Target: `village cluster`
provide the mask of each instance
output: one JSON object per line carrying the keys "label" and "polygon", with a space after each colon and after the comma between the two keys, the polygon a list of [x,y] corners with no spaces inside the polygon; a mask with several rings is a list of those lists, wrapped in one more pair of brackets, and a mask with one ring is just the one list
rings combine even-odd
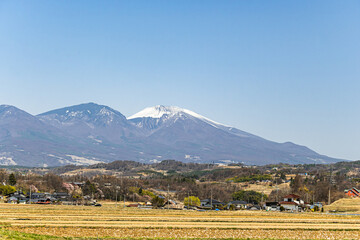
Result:
{"label": "village cluster", "polygon": [[169,160],[155,165],[144,165],[134,162],[126,162],[120,161],[105,165],[82,168],[71,166],[55,169],[18,169],[17,171],[5,170],[0,171],[0,178],[3,182],[0,186],[0,197],[4,203],[21,204],[44,204],[101,206],[105,204],[113,204],[120,207],[130,207],[148,209],[154,208],[158,209],[195,210],[201,211],[212,210],[248,210],[306,212],[329,211],[327,206],[342,198],[360,198],[357,175],[351,175],[337,174],[348,168],[345,162],[336,167],[336,172],[325,165],[318,166],[312,165],[296,167],[287,165],[254,167],[250,166],[211,166],[202,164],[194,165]]}
{"label": "village cluster", "polygon": [[[283,197],[282,201],[276,202],[267,202],[256,204],[241,200],[237,200],[231,201],[227,203],[214,199],[204,199],[200,200],[200,204],[198,205],[191,204],[187,205],[182,203],[178,203],[175,201],[170,199],[163,204],[162,207],[164,209],[183,209],[206,210],[252,210],[281,211],[301,212],[306,211],[318,211],[322,209],[324,203],[320,202],[312,203],[314,204],[307,203],[299,196],[295,194],[290,194]],[[144,207],[141,203],[137,203],[128,206],[142,208]],[[162,196],[158,196],[160,197],[166,199]],[[149,207],[150,205],[146,205]]]}
{"label": "village cluster", "polygon": [[[148,208],[171,209],[182,209],[205,210],[255,210],[278,211],[289,211],[293,212],[312,211],[320,211],[325,203],[321,202],[317,202],[312,204],[306,202],[299,196],[295,194],[290,194],[282,197],[282,201],[277,202],[273,201],[269,202],[268,201],[257,204],[241,200],[236,200],[226,203],[215,199],[207,198],[209,199],[196,200],[196,197],[192,196],[195,200],[191,204],[189,199],[182,203],[160,195],[156,196],[156,198],[161,199],[160,204],[151,202],[151,201],[143,203],[133,202],[124,202],[123,206],[128,207]],[[36,192],[25,194],[21,191],[18,191],[1,197],[4,202],[14,204],[51,204],[74,205],[84,205],[101,206],[101,204],[88,195],[84,196],[81,198],[76,198],[65,192],[58,192],[50,193],[46,192],[42,193]],[[356,187],[345,191],[345,195],[352,197],[360,197],[360,192]],[[84,183],[72,183],[81,185]],[[119,206],[122,204],[119,201]]]}

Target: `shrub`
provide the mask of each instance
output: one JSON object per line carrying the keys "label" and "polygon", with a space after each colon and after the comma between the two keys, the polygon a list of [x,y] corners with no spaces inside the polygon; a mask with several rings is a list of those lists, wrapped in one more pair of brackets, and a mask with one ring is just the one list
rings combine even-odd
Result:
{"label": "shrub", "polygon": [[192,196],[188,196],[190,197],[185,197],[184,200],[184,205],[187,206],[199,206],[200,204],[200,199],[198,197]]}
{"label": "shrub", "polygon": [[151,202],[153,207],[156,208],[162,207],[164,204],[164,199],[157,196],[153,197],[155,198],[152,198]]}
{"label": "shrub", "polygon": [[249,191],[239,190],[241,191],[234,192],[232,195],[233,200],[241,200],[255,203],[259,203],[263,197],[263,200],[265,200],[267,199],[267,195],[259,193],[260,192],[253,191]]}
{"label": "shrub", "polygon": [[141,196],[146,196],[146,195],[152,198],[154,198],[156,195],[152,192],[148,190],[142,189],[144,188],[133,187],[129,187],[129,192],[131,193],[135,193],[140,195]]}
{"label": "shrub", "polygon": [[236,205],[232,204],[229,206],[229,210],[235,210],[235,206]]}
{"label": "shrub", "polygon": [[12,193],[16,192],[16,188],[12,186],[8,185],[0,185],[0,193],[3,195],[8,195]]}

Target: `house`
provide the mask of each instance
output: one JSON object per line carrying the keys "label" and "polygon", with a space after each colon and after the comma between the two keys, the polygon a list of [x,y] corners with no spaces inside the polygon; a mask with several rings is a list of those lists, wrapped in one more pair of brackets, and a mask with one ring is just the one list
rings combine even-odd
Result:
{"label": "house", "polygon": [[40,193],[34,192],[36,193],[31,193],[31,199],[35,199],[46,198],[50,198],[51,196],[51,194],[49,193]]}
{"label": "house", "polygon": [[47,192],[43,193],[32,193],[29,201],[30,203],[45,204],[49,204],[54,201],[56,201],[56,199],[52,197],[50,193],[46,193]]}
{"label": "house", "polygon": [[268,211],[276,211],[280,210],[280,207],[278,202],[266,202],[265,205],[265,210]]}
{"label": "house", "polygon": [[37,199],[32,199],[28,201],[33,204],[35,203],[36,204],[51,204],[52,202],[50,199],[46,198],[35,198]]}
{"label": "house", "polygon": [[66,201],[70,200],[70,195],[68,193],[64,192],[54,192],[52,195],[52,197],[58,201]]}
{"label": "house", "polygon": [[320,210],[323,206],[323,203],[319,202],[315,202],[314,204],[309,207],[309,209],[314,210],[317,208]]}
{"label": "house", "polygon": [[226,204],[215,199],[204,199],[199,202],[201,202],[200,207],[203,208],[217,208]]}
{"label": "house", "polygon": [[27,201],[27,197],[20,191],[16,191],[18,192],[15,192],[9,195],[8,203],[20,203],[25,204]]}
{"label": "house", "polygon": [[230,209],[231,204],[232,205],[234,206],[236,210],[245,209],[247,208],[247,204],[249,204],[245,201],[244,201],[234,200],[236,201],[232,201],[227,204],[226,208],[229,209]]}
{"label": "house", "polygon": [[173,209],[178,208],[178,203],[175,201],[170,199],[166,201],[163,206],[165,208],[171,208]]}
{"label": "house", "polygon": [[10,203],[17,204],[18,203],[18,199],[15,197],[10,197],[7,202]]}
{"label": "house", "polygon": [[261,210],[261,207],[258,205],[252,205],[252,206],[247,209],[249,210]]}
{"label": "house", "polygon": [[352,197],[360,197],[360,192],[357,188],[353,187],[354,188],[348,189],[344,191],[347,196]]}
{"label": "house", "polygon": [[293,194],[291,194],[283,197],[283,201],[279,202],[280,206],[282,206],[285,210],[296,211],[301,211],[304,206],[305,203],[304,202],[300,197],[300,196]]}

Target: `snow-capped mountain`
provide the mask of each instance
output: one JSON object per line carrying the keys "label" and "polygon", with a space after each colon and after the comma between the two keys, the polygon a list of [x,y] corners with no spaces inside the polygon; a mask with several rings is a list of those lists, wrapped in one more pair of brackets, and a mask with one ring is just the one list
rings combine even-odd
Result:
{"label": "snow-capped mountain", "polygon": [[157,106],[145,108],[145,109],[127,118],[129,119],[142,118],[154,118],[158,119],[162,118],[166,118],[168,119],[174,117],[174,116],[179,117],[183,116],[185,114],[189,115],[202,120],[209,123],[209,124],[220,125],[222,124],[220,124],[192,111],[178,107],[174,106],[168,106],[168,107],[161,105],[157,105]]}
{"label": "snow-capped mountain", "polygon": [[127,118],[119,112],[109,107],[92,103],[87,103],[50,111],[36,116],[30,114],[13,106],[0,105],[0,165],[49,166],[56,166],[70,164],[92,164],[100,162],[110,162],[116,160],[134,160],[142,162],[155,162],[167,159],[172,159],[189,162],[215,162],[219,163],[236,162],[258,165],[281,162],[288,163],[324,163],[340,161],[340,159],[335,159],[318,154],[306,147],[290,143],[276,143],[237,129],[216,122],[192,111],[176,107],[158,106],[147,108]]}
{"label": "snow-capped mountain", "polygon": [[200,121],[208,124],[214,127],[233,134],[244,137],[250,137],[259,138],[256,136],[248,133],[237,129],[232,127],[227,126],[214,121],[199,114],[189,110],[174,106],[170,106],[156,105],[158,106],[150,107],[146,108],[139,112],[127,118],[137,126],[151,132],[161,126],[165,124],[170,125],[168,124],[174,123],[179,119],[185,120],[186,119],[191,119],[194,121]]}
{"label": "snow-capped mountain", "polygon": [[172,153],[164,151],[158,154],[164,158],[173,158],[184,161],[243,162],[247,164],[262,164],[276,162],[298,163],[313,162],[327,162],[332,160],[326,156],[322,156],[304,146],[300,146],[292,143],[278,143],[270,141],[235,128],[218,123],[192,111],[173,106],[167,107],[159,105],[147,108],[127,118],[136,126],[143,129],[147,134],[146,138],[154,142],[161,143],[174,149]]}
{"label": "snow-capped mountain", "polygon": [[134,136],[139,134],[138,129],[128,122],[125,116],[119,112],[107,106],[95,104],[96,103],[87,103],[59,109],[40,114],[38,118],[43,122],[65,131],[69,134],[73,136],[88,138],[100,143],[103,141],[118,142],[123,142],[125,138]]}

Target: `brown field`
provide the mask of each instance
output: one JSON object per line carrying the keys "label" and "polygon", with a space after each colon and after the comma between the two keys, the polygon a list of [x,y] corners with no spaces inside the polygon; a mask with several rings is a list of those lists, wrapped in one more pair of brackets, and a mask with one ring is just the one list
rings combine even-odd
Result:
{"label": "brown field", "polygon": [[218,239],[222,238],[231,239],[311,239],[360,239],[360,215],[339,215],[322,213],[287,213],[252,211],[208,211],[204,212],[180,210],[143,210],[135,208],[124,208],[119,204],[117,208],[112,204],[107,203],[101,207],[46,205],[22,205],[0,204],[0,222],[2,231],[28,233],[74,238],[111,238],[115,239],[122,238],[126,239],[133,238],[141,239],[146,238],[180,239],[197,238],[204,239],[208,238]]}

